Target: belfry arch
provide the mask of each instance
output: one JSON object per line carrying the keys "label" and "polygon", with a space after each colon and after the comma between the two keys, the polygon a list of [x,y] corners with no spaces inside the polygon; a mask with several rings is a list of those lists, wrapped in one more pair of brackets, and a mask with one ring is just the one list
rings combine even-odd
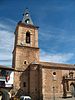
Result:
{"label": "belfry arch", "polygon": [[26,43],[30,43],[30,32],[28,30],[26,33]]}
{"label": "belfry arch", "polygon": [[1,100],[11,100],[9,98],[9,94],[7,90],[5,89],[0,89],[0,92]]}

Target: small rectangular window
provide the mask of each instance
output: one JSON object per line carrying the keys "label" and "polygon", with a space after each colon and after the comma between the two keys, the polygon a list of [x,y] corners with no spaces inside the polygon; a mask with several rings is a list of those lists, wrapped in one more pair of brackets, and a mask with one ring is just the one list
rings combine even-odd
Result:
{"label": "small rectangular window", "polygon": [[26,61],[24,61],[24,64],[26,64]]}
{"label": "small rectangular window", "polygon": [[23,82],[23,87],[26,87],[26,82]]}

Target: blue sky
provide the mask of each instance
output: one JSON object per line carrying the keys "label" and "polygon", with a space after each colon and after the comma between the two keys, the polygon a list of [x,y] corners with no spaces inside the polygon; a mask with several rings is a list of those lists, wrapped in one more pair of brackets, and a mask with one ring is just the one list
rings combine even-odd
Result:
{"label": "blue sky", "polygon": [[36,26],[37,24],[40,28],[39,29],[39,46],[41,50],[40,51],[40,60],[43,61],[53,62],[60,63],[66,63],[75,64],[75,0],[0,0],[0,65],[12,66],[12,54],[14,42],[14,33],[16,25],[21,19],[22,21],[22,15],[25,9],[25,8],[29,8],[30,14],[33,21]]}

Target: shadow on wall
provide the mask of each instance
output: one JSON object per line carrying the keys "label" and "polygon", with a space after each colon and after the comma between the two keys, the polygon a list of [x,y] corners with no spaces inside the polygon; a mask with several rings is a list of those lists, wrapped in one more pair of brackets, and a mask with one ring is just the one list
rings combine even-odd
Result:
{"label": "shadow on wall", "polygon": [[[41,99],[42,100],[43,97],[43,95],[42,95],[42,68],[41,69],[39,65],[37,66],[37,69],[35,70],[35,65],[32,66],[28,66],[27,69],[22,72],[21,72],[21,75],[20,75],[20,89],[18,91],[16,95],[17,97],[20,97],[20,96],[27,95],[31,96],[35,100]],[[32,69],[34,69],[33,71]],[[33,90],[30,89],[33,89]],[[31,75],[33,75],[31,76]],[[34,84],[36,84],[34,85]],[[34,73],[35,73],[35,74]],[[34,77],[34,78],[33,77]],[[34,90],[34,91],[33,90]],[[35,99],[34,98],[35,98]]]}
{"label": "shadow on wall", "polygon": [[10,98],[7,90],[3,89],[0,89],[0,92],[2,96],[2,99],[0,100],[9,100]]}
{"label": "shadow on wall", "polygon": [[75,97],[75,82],[71,82],[70,87],[72,97]]}
{"label": "shadow on wall", "polygon": [[30,70],[28,65],[27,69],[25,69],[22,73],[21,71],[20,80],[20,88],[16,94],[16,97],[19,97],[25,95],[29,95],[29,70]]}

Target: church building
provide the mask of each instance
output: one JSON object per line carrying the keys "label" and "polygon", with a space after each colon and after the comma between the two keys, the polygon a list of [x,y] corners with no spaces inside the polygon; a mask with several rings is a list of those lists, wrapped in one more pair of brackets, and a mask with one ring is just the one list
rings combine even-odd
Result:
{"label": "church building", "polygon": [[49,100],[56,97],[67,97],[68,95],[72,96],[73,94],[75,97],[75,74],[74,69],[75,71],[75,66],[70,64],[63,64],[47,62],[41,62],[39,58],[40,58],[39,55],[40,50],[38,44],[38,29],[39,27],[34,25],[34,24],[30,16],[28,9],[26,9],[23,15],[23,19],[17,24],[16,29],[14,33],[15,35],[15,40],[14,44],[13,57],[12,66],[16,71],[14,73],[14,86],[12,91],[15,91],[15,96],[27,95],[31,96],[32,100]]}

